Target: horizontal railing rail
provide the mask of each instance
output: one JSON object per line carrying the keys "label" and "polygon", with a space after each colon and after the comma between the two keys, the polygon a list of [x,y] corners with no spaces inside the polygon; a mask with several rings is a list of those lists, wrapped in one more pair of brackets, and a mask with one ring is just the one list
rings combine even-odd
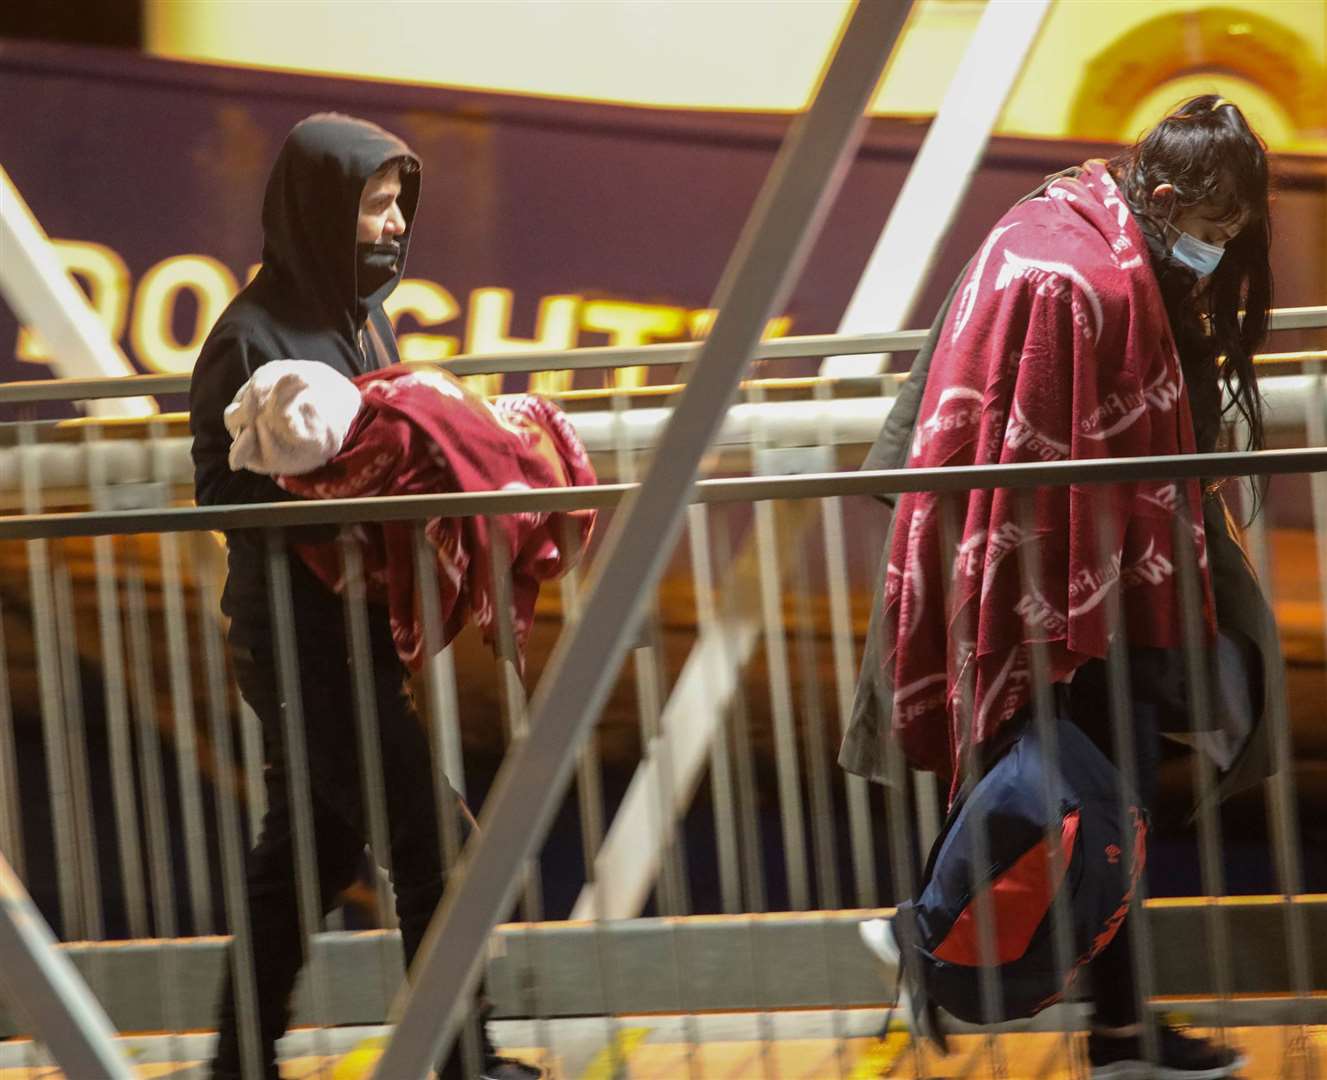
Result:
{"label": "horizontal railing rail", "polygon": [[[873,496],[922,491],[943,492],[1174,479],[1257,476],[1327,471],[1327,446],[1272,451],[1105,459],[938,468],[816,473],[787,476],[719,478],[697,481],[691,501],[705,504],[813,498],[854,495]],[[0,541],[70,537],[397,521],[614,507],[640,486],[621,483],[536,491],[472,492],[213,506],[17,515],[0,518]]]}
{"label": "horizontal railing rail", "polygon": [[[691,361],[701,348],[701,341],[626,347],[591,347],[560,351],[536,350],[461,355],[438,363],[457,376],[485,374],[514,374],[553,370],[586,370],[682,364]],[[0,385],[0,405],[187,393],[191,382],[190,374],[172,375],[144,375],[83,379],[21,381]],[[928,337],[928,330],[902,330],[862,335],[809,335],[774,339],[760,343],[751,357],[755,361],[821,356],[916,351]],[[1270,329],[1280,331],[1327,328],[1327,305],[1277,309],[1270,314]]]}

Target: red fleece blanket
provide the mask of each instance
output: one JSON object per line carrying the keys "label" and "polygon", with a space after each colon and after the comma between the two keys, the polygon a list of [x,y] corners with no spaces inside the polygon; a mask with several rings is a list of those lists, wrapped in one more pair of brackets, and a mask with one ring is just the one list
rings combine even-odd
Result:
{"label": "red fleece blanket", "polygon": [[[1107,595],[1119,589],[1129,645],[1177,648],[1183,642],[1171,527],[1186,497],[1197,519],[1189,534],[1201,573],[1205,625],[1214,631],[1198,486],[1196,482],[1092,485],[940,496],[923,493],[901,495],[883,594],[884,664],[894,686],[893,727],[911,764],[956,779],[970,738],[981,744],[1030,699],[1029,644],[1044,643],[1052,681],[1064,681],[1086,659],[1105,656],[1108,644]],[[1146,242],[1102,161],[1005,214],[980,249],[945,321],[918,415],[909,462],[910,468],[1193,453],[1192,421],[1173,337],[1147,253]],[[1025,581],[1019,567],[1029,556],[1033,574]]]}
{"label": "red fleece blanket", "polygon": [[[338,454],[314,472],[277,478],[282,488],[306,498],[346,498],[384,495],[532,489],[593,485],[597,481],[580,440],[560,410],[542,398],[526,395],[485,401],[447,373],[399,365],[356,378],[364,402]],[[560,575],[576,562],[589,540],[597,512],[584,511],[508,514],[497,517],[432,518],[424,528],[435,554],[445,644],[457,635],[471,614],[490,645],[496,640],[494,558],[497,545],[489,527],[497,525],[511,578],[514,628],[518,651],[522,656],[541,582]],[[412,671],[424,662],[422,611],[417,607],[412,522],[357,525],[369,601],[388,605],[396,651]],[[342,561],[336,544],[299,545],[299,554],[324,583],[339,592],[344,584]]]}

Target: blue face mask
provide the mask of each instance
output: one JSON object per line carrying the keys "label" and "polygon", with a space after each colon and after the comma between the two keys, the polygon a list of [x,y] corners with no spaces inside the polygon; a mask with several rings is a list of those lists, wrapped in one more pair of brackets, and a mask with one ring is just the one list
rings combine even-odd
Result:
{"label": "blue face mask", "polygon": [[1202,241],[1188,233],[1180,230],[1168,221],[1166,226],[1178,233],[1178,238],[1169,252],[1179,261],[1203,277],[1208,276],[1214,272],[1223,257],[1225,247]]}

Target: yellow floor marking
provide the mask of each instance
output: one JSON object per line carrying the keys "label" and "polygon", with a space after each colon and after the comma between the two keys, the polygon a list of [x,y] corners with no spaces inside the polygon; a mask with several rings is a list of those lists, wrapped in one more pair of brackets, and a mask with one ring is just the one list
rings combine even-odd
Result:
{"label": "yellow floor marking", "polygon": [[891,1032],[884,1040],[877,1040],[857,1061],[849,1076],[849,1080],[878,1080],[897,1060],[910,1043],[910,1033],[906,1031]]}
{"label": "yellow floor marking", "polygon": [[600,1050],[591,1061],[582,1075],[581,1080],[613,1080],[616,1074],[616,1066],[624,1064],[636,1046],[646,1038],[652,1029],[645,1027],[631,1027],[619,1030],[611,1046],[607,1046]]}
{"label": "yellow floor marking", "polygon": [[387,1036],[374,1036],[361,1041],[338,1061],[332,1070],[332,1080],[361,1080],[371,1075],[388,1042]]}

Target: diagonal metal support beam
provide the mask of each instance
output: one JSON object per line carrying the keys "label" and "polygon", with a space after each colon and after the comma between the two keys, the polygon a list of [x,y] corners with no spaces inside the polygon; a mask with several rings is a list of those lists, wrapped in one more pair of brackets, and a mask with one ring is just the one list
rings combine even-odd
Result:
{"label": "diagonal metal support beam", "polygon": [[[17,316],[42,334],[52,350],[51,368],[60,377],[133,376],[135,371],[64,268],[48,238],[7,172],[0,166],[0,252],[0,293],[12,306]],[[107,417],[146,417],[158,412],[154,400],[144,397],[118,397],[87,403],[88,415]]]}
{"label": "diagonal metal support beam", "polygon": [[749,218],[718,287],[713,305],[720,313],[689,374],[688,387],[660,441],[651,469],[638,493],[614,520],[580,620],[558,645],[533,700],[529,735],[510,750],[484,808],[479,830],[423,942],[396,1032],[374,1072],[378,1078],[422,1078],[454,1039],[464,1000],[476,981],[489,934],[515,897],[521,865],[538,849],[573,772],[578,752],[598,716],[622,661],[645,597],[656,585],[677,534],[701,457],[721,424],[769,315],[786,299],[850,165],[862,132],[863,113],[907,17],[912,0],[865,0],[850,15],[810,108],[793,125]]}
{"label": "diagonal metal support beam", "polygon": [[[700,635],[684,665],[661,717],[662,746],[639,763],[595,860],[595,885],[584,886],[571,913],[571,920],[635,918],[641,914],[659,872],[665,840],[690,805],[744,671],[762,635],[760,546],[752,536],[744,543],[729,572],[733,580],[726,588],[732,600],[711,618],[702,622]],[[791,504],[780,521],[777,551],[797,551],[818,515],[807,504]],[[652,817],[670,800],[669,817],[657,827]],[[668,760],[672,783],[662,785],[660,757]],[[781,585],[786,566],[776,571]]]}
{"label": "diagonal metal support beam", "polygon": [[[985,149],[1051,6],[1051,0],[988,0],[945,96],[914,161],[838,328],[839,334],[855,334],[878,327],[904,324],[930,278],[930,271],[981,162]],[[886,353],[826,356],[819,374],[837,377],[873,375],[883,370]]]}
{"label": "diagonal metal support beam", "polygon": [[8,990],[8,1000],[29,1017],[34,1028],[68,1077],[102,1077],[108,1080],[132,1080],[134,1072],[114,1045],[115,1032],[102,1008],[67,955],[62,950],[5,857],[0,854],[0,983]]}
{"label": "diagonal metal support beam", "polygon": [[[719,614],[701,633],[685,663],[660,719],[662,751],[657,749],[639,764],[595,859],[595,883],[584,886],[569,917],[573,920],[633,918],[639,916],[659,873],[665,841],[691,802],[718,730],[760,636],[759,587],[754,545],[748,545],[739,558],[731,593],[736,598],[732,609]],[[672,779],[664,792],[659,764],[662,756],[668,760]],[[670,800],[669,817],[656,827],[653,819],[666,799]]]}

